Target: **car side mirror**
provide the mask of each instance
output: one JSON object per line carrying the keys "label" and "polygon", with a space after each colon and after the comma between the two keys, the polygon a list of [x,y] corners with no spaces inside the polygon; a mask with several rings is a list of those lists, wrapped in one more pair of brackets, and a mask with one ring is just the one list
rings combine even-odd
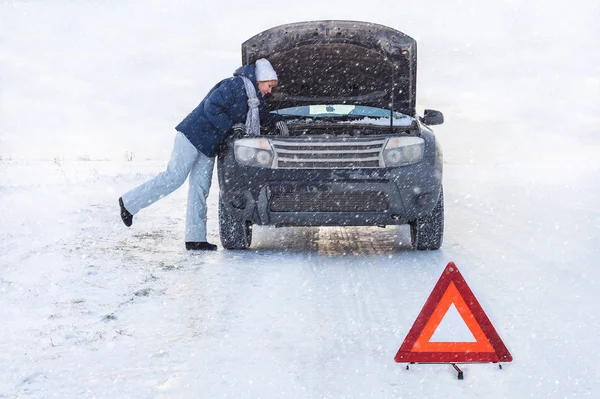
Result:
{"label": "car side mirror", "polygon": [[426,125],[438,125],[443,124],[444,120],[444,117],[442,112],[437,110],[425,109],[424,112],[424,117],[420,120]]}

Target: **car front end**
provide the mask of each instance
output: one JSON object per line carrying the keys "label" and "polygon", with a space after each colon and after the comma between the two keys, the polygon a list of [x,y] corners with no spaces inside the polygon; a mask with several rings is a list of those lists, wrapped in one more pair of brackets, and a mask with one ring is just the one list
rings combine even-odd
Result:
{"label": "car front end", "polygon": [[219,160],[221,196],[227,199],[223,205],[238,218],[260,225],[289,226],[345,226],[405,224],[431,212],[439,197],[442,175],[442,152],[432,133],[418,122],[396,133],[388,133],[386,127],[369,127],[361,129],[382,132],[360,135],[360,127],[345,127],[358,135],[339,134],[335,136],[319,134],[293,136],[297,127],[288,122],[292,135],[286,137],[278,136],[243,137],[231,139]]}

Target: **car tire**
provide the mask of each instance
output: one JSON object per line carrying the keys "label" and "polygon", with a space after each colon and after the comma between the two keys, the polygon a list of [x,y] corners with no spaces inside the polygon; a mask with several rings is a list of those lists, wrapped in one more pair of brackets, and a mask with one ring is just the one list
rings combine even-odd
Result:
{"label": "car tire", "polygon": [[220,198],[219,203],[219,216],[220,238],[222,246],[226,249],[237,250],[246,249],[250,247],[252,238],[252,222],[238,219],[228,211],[226,206],[223,205],[223,202]]}
{"label": "car tire", "polygon": [[443,189],[440,189],[440,195],[435,207],[431,213],[410,223],[411,239],[413,249],[420,250],[436,250],[440,248],[443,240],[444,224],[444,206]]}

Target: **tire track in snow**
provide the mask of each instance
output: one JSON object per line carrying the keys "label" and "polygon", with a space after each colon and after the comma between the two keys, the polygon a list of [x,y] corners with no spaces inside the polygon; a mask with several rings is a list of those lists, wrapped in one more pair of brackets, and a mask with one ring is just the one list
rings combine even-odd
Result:
{"label": "tire track in snow", "polygon": [[317,235],[317,242],[318,252],[320,256],[343,256],[378,255],[391,254],[403,249],[410,249],[410,239],[406,235],[406,231],[400,227],[394,226],[390,226],[384,229],[377,227],[370,227],[361,226],[357,227],[319,227]]}

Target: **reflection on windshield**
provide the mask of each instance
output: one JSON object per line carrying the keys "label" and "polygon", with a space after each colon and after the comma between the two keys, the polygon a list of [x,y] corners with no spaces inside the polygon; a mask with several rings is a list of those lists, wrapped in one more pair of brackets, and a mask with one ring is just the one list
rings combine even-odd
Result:
{"label": "reflection on windshield", "polygon": [[[390,118],[390,110],[368,106],[341,104],[332,104],[328,105],[314,105],[300,106],[281,109],[273,111],[281,115],[305,117],[353,117],[362,118],[366,117],[371,118]],[[397,112],[393,112],[393,119],[400,119],[409,118],[407,115]]]}

